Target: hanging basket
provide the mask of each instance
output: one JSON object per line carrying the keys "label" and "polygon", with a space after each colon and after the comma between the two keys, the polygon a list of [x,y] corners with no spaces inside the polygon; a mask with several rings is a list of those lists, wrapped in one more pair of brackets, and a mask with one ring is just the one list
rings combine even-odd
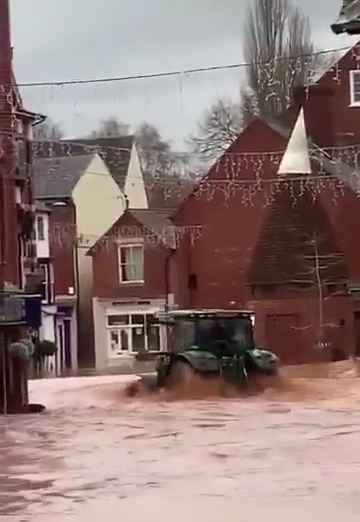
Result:
{"label": "hanging basket", "polygon": [[15,358],[20,359],[27,362],[29,361],[33,355],[34,351],[34,344],[30,340],[26,339],[22,339],[22,340],[9,344],[9,352],[11,357]]}
{"label": "hanging basket", "polygon": [[57,352],[57,347],[55,343],[51,341],[43,340],[41,341],[37,341],[35,344],[34,357],[38,359],[42,359],[42,358],[55,355]]}

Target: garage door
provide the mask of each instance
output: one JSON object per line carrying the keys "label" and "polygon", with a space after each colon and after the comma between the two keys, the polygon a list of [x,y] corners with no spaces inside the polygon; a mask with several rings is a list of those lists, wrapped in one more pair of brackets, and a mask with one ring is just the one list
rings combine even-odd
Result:
{"label": "garage door", "polygon": [[268,315],[266,318],[266,331],[267,347],[280,357],[282,364],[299,364],[305,362],[303,359],[301,343],[301,332],[298,328],[299,322],[299,317],[295,314],[291,314],[287,315]]}

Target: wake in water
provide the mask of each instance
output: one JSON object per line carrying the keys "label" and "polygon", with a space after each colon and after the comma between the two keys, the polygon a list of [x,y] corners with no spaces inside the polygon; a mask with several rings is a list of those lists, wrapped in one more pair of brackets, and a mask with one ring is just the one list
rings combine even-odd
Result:
{"label": "wake in water", "polygon": [[308,365],[282,369],[277,376],[252,375],[247,385],[236,387],[224,382],[220,377],[206,378],[199,375],[193,375],[190,382],[185,386],[179,384],[172,384],[169,388],[157,389],[155,384],[148,377],[127,385],[123,393],[124,398],[137,398],[151,400],[173,401],[180,400],[208,400],[216,398],[242,399],[253,398],[276,401],[301,401],[324,400],[338,397],[339,391],[344,389],[344,380],[347,380],[350,387],[360,391],[360,385],[357,380],[358,372],[357,366],[351,361],[345,361],[340,363]]}

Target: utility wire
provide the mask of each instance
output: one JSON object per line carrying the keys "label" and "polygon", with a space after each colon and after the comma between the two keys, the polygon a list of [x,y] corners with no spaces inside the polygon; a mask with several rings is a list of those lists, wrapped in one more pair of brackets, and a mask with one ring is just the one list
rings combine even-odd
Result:
{"label": "utility wire", "polygon": [[[205,67],[163,72],[125,76],[98,78],[79,80],[55,81],[16,83],[17,87],[35,87],[56,86],[79,85],[101,83],[119,82],[124,81],[157,78],[176,76],[186,74],[190,74],[223,70],[238,69],[255,65],[260,66],[266,66],[270,61],[261,61],[252,63],[242,62],[242,63]],[[275,58],[273,62],[279,62],[295,60],[302,58],[307,58],[315,56],[320,56],[325,54],[342,52],[352,48],[348,46],[340,48],[324,50],[312,53],[302,54],[300,55]]]}

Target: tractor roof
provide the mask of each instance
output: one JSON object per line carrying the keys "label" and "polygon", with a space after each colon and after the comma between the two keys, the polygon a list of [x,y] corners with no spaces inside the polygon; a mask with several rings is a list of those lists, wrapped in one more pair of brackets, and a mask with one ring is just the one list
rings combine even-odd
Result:
{"label": "tractor roof", "polygon": [[184,318],[191,319],[204,318],[219,317],[227,318],[242,317],[249,317],[249,318],[254,316],[254,312],[250,311],[240,310],[216,309],[203,309],[193,310],[174,310],[167,312],[163,312],[159,314],[159,318],[169,318],[176,319]]}

